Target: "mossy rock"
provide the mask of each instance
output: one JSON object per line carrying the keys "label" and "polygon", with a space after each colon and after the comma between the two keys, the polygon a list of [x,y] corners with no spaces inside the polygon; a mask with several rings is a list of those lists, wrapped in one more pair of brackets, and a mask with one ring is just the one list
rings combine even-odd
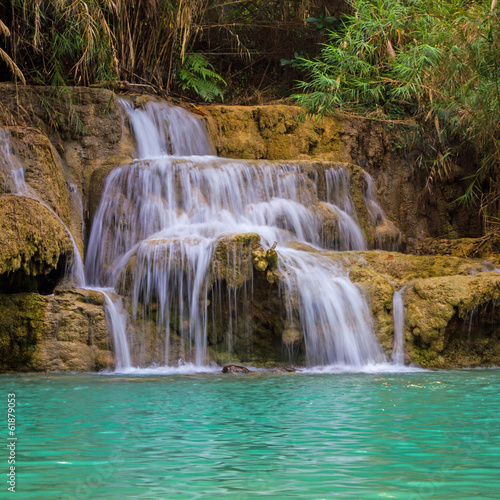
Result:
{"label": "mossy rock", "polygon": [[0,371],[97,371],[114,366],[114,361],[112,340],[107,327],[104,309],[104,296],[98,291],[73,289],[60,291],[50,296],[44,296],[34,293],[0,294]]}
{"label": "mossy rock", "polygon": [[63,277],[65,268],[73,253],[73,248],[68,233],[62,224],[52,212],[33,199],[14,195],[0,195],[0,291],[6,292],[29,291],[41,290],[45,293],[50,293],[59,279]]}
{"label": "mossy rock", "polygon": [[450,256],[419,256],[400,253],[376,250],[372,251],[330,252],[321,252],[321,254],[343,265],[346,269],[352,267],[366,267],[372,269],[391,282],[396,284],[398,288],[410,282],[420,279],[458,275],[467,276],[485,271],[485,265],[479,260],[468,259]]}
{"label": "mossy rock", "polygon": [[488,322],[488,314],[478,314],[477,324],[472,322],[474,315],[479,309],[489,307],[494,310],[500,301],[500,274],[496,272],[489,272],[475,275],[432,278],[416,281],[408,290],[405,297],[406,311],[406,329],[405,336],[408,361],[418,363],[423,366],[444,367],[477,366],[487,364],[498,364],[500,360],[500,330],[497,319]]}
{"label": "mossy rock", "polygon": [[296,106],[283,105],[261,106],[235,106],[214,105],[201,108],[206,121],[209,133],[219,155],[233,158],[278,160],[316,157],[338,160],[344,156],[341,150],[341,139],[342,121],[336,117],[321,119],[307,117],[304,109]]}
{"label": "mossy rock", "polygon": [[44,320],[48,302],[45,297],[32,293],[24,293],[26,294],[0,295],[0,371],[15,371],[25,369],[29,364],[43,335],[44,329]]}
{"label": "mossy rock", "polygon": [[220,280],[225,281],[230,288],[238,289],[247,281],[251,279],[253,275],[254,260],[257,254],[264,253],[260,244],[260,236],[255,233],[228,234],[218,240],[212,259],[212,268],[213,280]]}
{"label": "mossy rock", "polygon": [[48,138],[40,129],[25,127],[7,127],[12,145],[19,160],[23,167],[25,180],[42,201],[57,213],[67,226],[71,226],[70,205],[70,196],[61,161],[57,153]]}

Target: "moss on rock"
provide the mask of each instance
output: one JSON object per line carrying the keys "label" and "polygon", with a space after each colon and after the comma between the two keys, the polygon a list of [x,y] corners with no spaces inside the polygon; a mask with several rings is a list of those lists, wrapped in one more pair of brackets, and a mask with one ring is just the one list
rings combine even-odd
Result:
{"label": "moss on rock", "polygon": [[20,370],[39,371],[95,371],[114,366],[114,358],[112,352],[112,344],[106,324],[103,295],[98,291],[73,289],[60,292],[50,296],[43,296],[33,293],[7,294],[0,295],[0,371]]}
{"label": "moss on rock", "polygon": [[214,280],[222,280],[226,282],[229,287],[237,289],[241,287],[244,283],[252,278],[254,262],[255,256],[262,253],[260,242],[260,236],[255,233],[242,233],[221,237],[217,243],[212,259],[212,270]]}
{"label": "moss on rock", "polygon": [[214,105],[202,108],[207,122],[207,128],[220,156],[233,157],[248,159],[267,159],[272,160],[305,158],[311,156],[334,160],[341,160],[342,156],[340,149],[341,121],[337,118],[317,119],[306,117],[303,109],[296,106],[281,105],[263,106],[232,106]]}
{"label": "moss on rock", "polygon": [[21,370],[27,368],[44,334],[44,320],[48,301],[45,297],[31,293],[0,295],[0,372]]}
{"label": "moss on rock", "polygon": [[[407,319],[406,343],[408,360],[427,366],[441,367],[448,366],[470,366],[470,361],[463,354],[457,355],[457,353],[464,350],[464,342],[469,344],[468,350],[471,357],[476,357],[476,364],[484,364],[479,354],[473,346],[484,333],[484,327],[480,323],[468,336],[468,340],[459,338],[466,325],[465,319],[471,316],[478,307],[497,303],[500,298],[500,273],[491,272],[468,276],[450,276],[416,281],[406,294]],[[483,339],[486,343],[499,341],[500,329],[496,328]],[[490,356],[489,363],[500,363],[500,349],[496,349],[497,356]]]}
{"label": "moss on rock", "polygon": [[0,290],[5,292],[28,291],[35,291],[40,288],[44,292],[50,291],[64,274],[65,265],[73,253],[71,241],[66,230],[53,213],[38,202],[29,198],[12,195],[0,195]]}

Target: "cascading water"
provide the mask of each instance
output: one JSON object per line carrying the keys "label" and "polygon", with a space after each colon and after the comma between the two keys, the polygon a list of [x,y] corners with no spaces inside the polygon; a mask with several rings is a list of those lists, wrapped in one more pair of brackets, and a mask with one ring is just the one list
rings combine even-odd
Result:
{"label": "cascading water", "polygon": [[[346,276],[342,269],[338,269],[332,262],[325,258],[291,249],[283,248],[280,252],[287,290],[289,317],[293,316],[291,309],[297,306],[305,342],[308,365],[334,365],[360,367],[370,362],[383,362],[384,355],[372,331],[371,314],[366,303],[357,287]],[[295,306],[290,298],[298,294]]]}
{"label": "cascading water", "polygon": [[131,104],[124,100],[120,100],[120,103],[126,110],[136,138],[138,158],[151,158],[165,155],[182,156],[205,155],[215,154],[214,148],[201,121],[180,107],[170,106],[159,106],[158,103],[152,102],[145,104],[144,109],[135,109]]}
{"label": "cascading water", "polygon": [[346,170],[341,168],[334,170],[332,169],[325,171],[326,189],[327,202],[323,205],[328,207],[335,215],[337,219],[338,236],[334,242],[334,248],[337,250],[365,250],[367,247],[365,239],[356,221],[356,213],[350,193],[349,184],[350,186],[349,174]]}
{"label": "cascading water", "polygon": [[131,368],[131,360],[126,331],[126,314],[122,306],[122,302],[120,297],[116,297],[112,298],[113,293],[113,289],[94,288],[94,290],[100,291],[105,297],[105,307],[107,322],[111,327],[116,358],[116,371],[125,371]]}
{"label": "cascading water", "polygon": [[396,365],[403,366],[404,364],[404,301],[403,297],[405,288],[404,287],[398,291],[394,291],[393,298],[394,338],[392,356],[392,362]]}
{"label": "cascading water", "polygon": [[41,200],[37,193],[25,182],[24,169],[21,163],[17,157],[13,152],[10,143],[10,138],[8,130],[4,129],[0,129],[0,173],[3,177],[4,183],[11,193],[21,196],[27,197],[35,200],[51,212],[55,216],[65,229],[71,242],[73,250],[73,255],[72,262],[67,273],[76,286],[83,287],[85,284],[85,277],[82,259],[74,238],[70,230],[53,209]]}
{"label": "cascading water", "polygon": [[[367,210],[378,237],[378,248],[385,248],[386,250],[397,251],[401,241],[401,235],[392,222],[387,219],[381,207],[376,200],[376,191],[375,184],[372,177],[367,173],[365,171],[366,187],[366,192],[364,197]],[[383,241],[383,233],[389,228],[391,228],[393,234],[398,236],[384,245]]]}
{"label": "cascading water", "polygon": [[[307,361],[310,365],[334,364],[353,367],[384,361],[385,357],[374,336],[368,307],[357,287],[350,282],[345,271],[323,255],[287,247],[292,241],[306,244],[312,249],[320,249],[317,186],[300,166],[218,158],[211,155],[213,149],[201,122],[184,111],[162,104],[150,102],[142,110],[125,103],[138,145],[138,159],[113,171],[107,179],[100,205],[93,221],[86,261],[87,280],[95,286],[112,287],[127,297],[132,322],[138,319],[153,329],[156,342],[155,363],[170,365],[179,356],[200,365],[206,362],[209,291],[218,278],[213,259],[221,240],[229,235],[258,234],[264,247],[276,244],[289,322],[297,316],[305,341]],[[338,168],[326,173],[327,199],[325,204],[338,217],[338,249],[363,249],[367,246],[356,222],[356,213],[350,196],[348,174]],[[144,366],[148,363],[143,344],[146,332],[132,329],[127,334],[133,364]],[[117,365],[123,367],[131,364],[117,351]],[[172,324],[183,342],[175,344],[171,332]],[[229,302],[235,299],[234,291],[228,286]],[[231,329],[229,325],[227,344],[231,345]],[[235,253],[231,258],[236,262],[243,259]]]}

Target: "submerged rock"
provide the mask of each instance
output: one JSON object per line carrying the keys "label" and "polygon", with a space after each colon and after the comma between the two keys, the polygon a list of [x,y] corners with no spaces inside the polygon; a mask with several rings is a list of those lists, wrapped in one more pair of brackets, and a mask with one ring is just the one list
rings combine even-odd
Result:
{"label": "submerged rock", "polygon": [[272,373],[298,373],[296,372],[300,371],[293,367],[280,367],[272,370]]}
{"label": "submerged rock", "polygon": [[249,369],[243,366],[237,365],[227,365],[222,368],[222,373],[249,373],[250,371]]}

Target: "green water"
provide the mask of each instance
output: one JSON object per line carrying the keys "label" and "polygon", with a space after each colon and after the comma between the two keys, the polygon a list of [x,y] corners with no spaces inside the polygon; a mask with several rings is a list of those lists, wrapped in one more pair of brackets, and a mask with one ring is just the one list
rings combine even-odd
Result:
{"label": "green water", "polygon": [[[296,498],[305,499],[348,498],[443,499],[500,498],[500,369],[392,374],[279,374],[162,376],[58,375],[0,376],[0,383],[5,409],[8,393],[16,393],[17,478],[15,495],[7,491],[8,483],[3,484],[0,497],[47,499],[207,499]],[[7,424],[5,415],[2,434],[7,440]],[[1,461],[7,473],[6,458]]]}

